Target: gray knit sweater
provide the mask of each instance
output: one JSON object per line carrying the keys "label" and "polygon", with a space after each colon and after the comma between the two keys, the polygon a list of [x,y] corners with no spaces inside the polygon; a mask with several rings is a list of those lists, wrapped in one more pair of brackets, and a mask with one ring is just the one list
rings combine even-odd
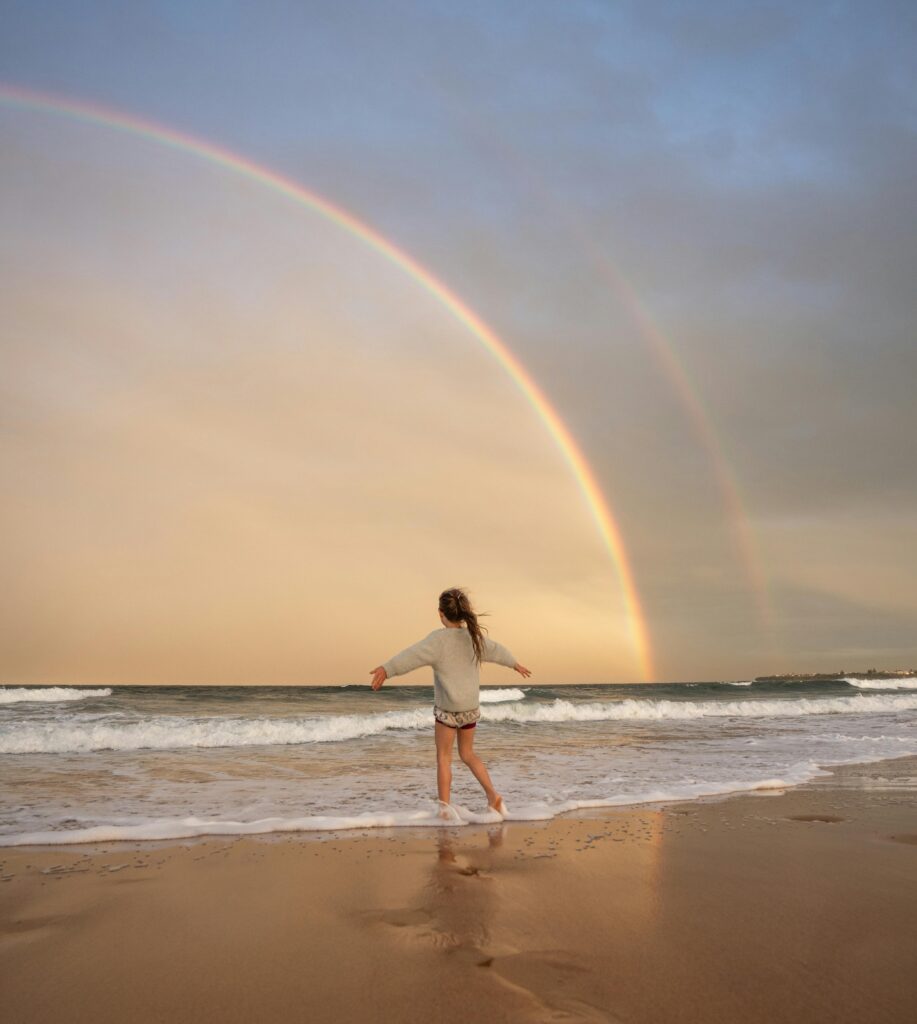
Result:
{"label": "gray knit sweater", "polygon": [[[387,677],[402,675],[422,666],[432,666],[434,670],[434,700],[436,705],[444,710],[461,711],[475,709],[479,703],[479,668],[475,661],[471,633],[464,627],[442,627],[431,632],[423,639],[395,655],[383,664]],[[507,648],[484,636],[483,660],[514,668],[517,661]]]}

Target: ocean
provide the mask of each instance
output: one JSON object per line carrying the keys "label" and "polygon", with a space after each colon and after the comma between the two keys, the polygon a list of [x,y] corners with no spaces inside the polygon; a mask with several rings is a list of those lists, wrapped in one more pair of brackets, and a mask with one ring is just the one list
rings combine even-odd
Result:
{"label": "ocean", "polygon": [[[48,844],[332,830],[402,826],[442,826],[437,812],[431,686],[386,686],[380,691],[357,687],[0,687],[0,845]],[[474,741],[513,820],[543,820],[571,810],[691,799],[743,791],[780,789],[829,774],[830,765],[879,760],[917,753],[917,679],[493,687],[482,688],[482,716]],[[453,767],[454,824],[496,821],[479,787],[456,756]]]}

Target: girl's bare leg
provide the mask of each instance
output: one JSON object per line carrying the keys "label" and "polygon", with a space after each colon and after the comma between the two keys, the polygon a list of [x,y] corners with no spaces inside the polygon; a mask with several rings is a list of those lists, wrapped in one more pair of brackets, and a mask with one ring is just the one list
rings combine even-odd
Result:
{"label": "girl's bare leg", "polygon": [[450,799],[452,774],[451,765],[455,730],[436,721],[435,726],[435,734],[437,765],[437,784],[439,801],[448,804]]}
{"label": "girl's bare leg", "polygon": [[493,808],[497,809],[501,798],[494,788],[485,764],[474,752],[474,729],[458,730],[458,738],[459,756],[471,771],[484,790],[487,797],[488,805]]}

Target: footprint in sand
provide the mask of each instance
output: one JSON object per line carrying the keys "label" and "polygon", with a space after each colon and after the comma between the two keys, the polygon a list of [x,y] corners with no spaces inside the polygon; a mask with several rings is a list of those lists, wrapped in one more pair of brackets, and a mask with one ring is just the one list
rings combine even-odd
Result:
{"label": "footprint in sand", "polygon": [[838,823],[847,820],[841,816],[809,814],[811,815],[804,815],[788,816],[787,820],[810,822]]}
{"label": "footprint in sand", "polygon": [[598,1006],[593,1000],[596,994],[591,992],[592,972],[563,950],[546,950],[515,953],[508,956],[493,958],[488,965],[503,984],[519,992],[525,993],[541,1011],[549,1015],[545,1019],[572,1024],[610,1024],[618,1020],[607,1008]]}
{"label": "footprint in sand", "polygon": [[10,920],[5,924],[3,932],[0,936],[0,951],[5,952],[19,946],[41,941],[50,936],[69,923],[68,914],[42,916],[24,917]]}
{"label": "footprint in sand", "polygon": [[428,926],[430,922],[430,915],[423,910],[410,908],[399,908],[395,909],[367,912],[363,915],[365,919],[376,922],[380,922],[398,928],[408,928],[422,926]]}

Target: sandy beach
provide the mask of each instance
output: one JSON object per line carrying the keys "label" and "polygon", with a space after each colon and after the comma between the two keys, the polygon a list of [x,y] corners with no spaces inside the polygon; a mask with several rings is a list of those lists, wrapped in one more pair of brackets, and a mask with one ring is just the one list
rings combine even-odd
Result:
{"label": "sandy beach", "polygon": [[18,1024],[58,1021],[559,1021],[911,1021],[917,1000],[917,757],[835,768],[832,775],[787,790],[569,815],[547,823],[518,822],[440,831],[400,829],[328,836],[300,835],[11,848],[0,851],[0,973],[5,1021]]}

